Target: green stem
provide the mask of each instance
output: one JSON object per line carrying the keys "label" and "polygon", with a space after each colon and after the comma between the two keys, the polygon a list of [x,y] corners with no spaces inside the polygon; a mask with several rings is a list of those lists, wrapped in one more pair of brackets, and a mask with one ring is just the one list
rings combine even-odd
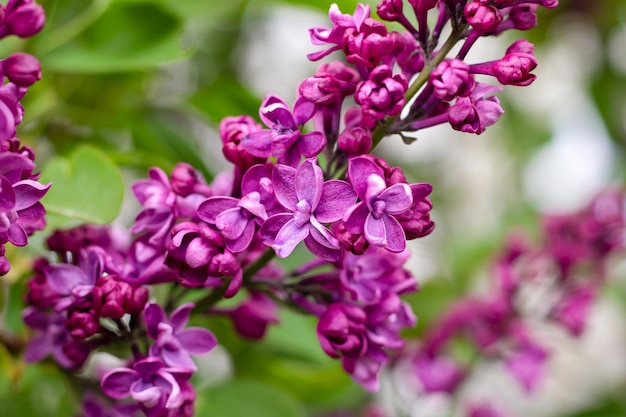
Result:
{"label": "green stem", "polygon": [[[440,64],[456,44],[462,37],[464,30],[464,26],[451,34],[432,60],[429,60],[417,77],[409,87],[405,95],[405,99],[407,103],[411,100],[426,83],[435,67]],[[372,150],[376,147],[386,135],[388,130],[391,125],[399,116],[387,117],[383,122],[378,124],[372,133]]]}

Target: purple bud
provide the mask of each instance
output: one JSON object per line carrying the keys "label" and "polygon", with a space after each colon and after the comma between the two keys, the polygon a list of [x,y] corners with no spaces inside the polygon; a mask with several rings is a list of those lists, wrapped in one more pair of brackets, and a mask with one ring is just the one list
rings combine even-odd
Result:
{"label": "purple bud", "polygon": [[347,155],[352,156],[360,155],[368,153],[372,147],[372,139],[370,130],[362,127],[353,127],[347,128],[338,136],[338,148],[347,154]]}
{"label": "purple bud", "polygon": [[369,243],[363,233],[351,233],[346,226],[343,221],[332,223],[331,230],[333,234],[338,240],[342,248],[356,255],[362,255],[369,247]]}
{"label": "purple bud", "polygon": [[355,101],[363,107],[363,118],[361,122],[362,126],[369,128],[373,128],[377,121],[388,115],[393,116],[399,115],[405,103],[404,93],[408,90],[408,80],[401,74],[392,75],[392,69],[386,65],[380,65],[372,70],[370,74],[369,80],[359,83],[355,96]]}
{"label": "purple bud", "polygon": [[92,343],[82,340],[71,340],[63,344],[62,350],[66,357],[70,360],[72,364],[72,368],[76,369],[81,368],[89,356],[92,350]]}
{"label": "purple bud", "polygon": [[507,48],[505,55],[509,54],[520,53],[525,54],[534,55],[534,45],[530,42],[524,39],[518,39],[512,44]]}
{"label": "purple bud", "polygon": [[437,5],[438,0],[409,0],[409,2],[416,12],[425,12],[433,8]]}
{"label": "purple bud", "polygon": [[465,4],[464,14],[467,21],[474,29],[483,32],[488,32],[496,29],[502,20],[502,15],[499,10],[494,6],[482,3],[482,2],[475,1]]}
{"label": "purple bud", "polygon": [[197,189],[197,185],[201,183],[198,172],[188,163],[178,163],[173,170],[171,176],[171,186],[173,191],[180,196],[185,197],[192,193]]}
{"label": "purple bud", "polygon": [[513,28],[519,30],[529,30],[533,28],[537,25],[537,17],[536,13],[537,5],[529,4],[520,4],[512,7],[509,13],[509,18],[508,18],[511,22]]}
{"label": "purple bud", "polygon": [[7,78],[13,83],[21,87],[29,87],[41,78],[41,69],[39,61],[34,56],[24,53],[16,53],[2,61],[2,71]]}
{"label": "purple bud", "polygon": [[382,20],[391,21],[395,21],[399,20],[404,16],[402,11],[403,7],[403,0],[382,0],[377,7],[377,13]]}
{"label": "purple bud", "polygon": [[85,304],[77,307],[72,307],[68,312],[68,316],[66,321],[66,325],[71,336],[75,339],[85,339],[97,333],[100,327],[98,318],[89,302]]}
{"label": "purple bud", "polygon": [[532,55],[525,53],[509,53],[501,59],[494,62],[492,65],[493,74],[501,84],[506,85],[526,86],[531,84],[536,79],[536,75],[529,73],[537,67],[537,59]]}
{"label": "purple bud", "polygon": [[437,66],[432,72],[430,76],[430,81],[433,85],[435,97],[445,101],[450,101],[459,96],[468,96],[471,92],[475,84],[473,77],[469,73],[470,66],[461,60],[453,59],[446,59]]}
{"label": "purple bud", "polygon": [[8,3],[5,9],[5,14],[2,31],[3,35],[14,34],[19,37],[26,38],[35,35],[41,31],[45,23],[45,13],[43,9],[40,5],[34,3],[30,0],[15,0]]}
{"label": "purple bud", "polygon": [[117,276],[113,275],[108,275],[98,279],[92,293],[94,311],[100,317],[107,318],[120,319],[126,314],[138,314],[143,310],[148,298],[148,290],[144,287],[135,287],[128,283],[119,280]]}
{"label": "purple bud", "polygon": [[226,159],[238,167],[244,170],[256,164],[262,164],[265,160],[265,158],[256,157],[247,152],[240,144],[241,140],[253,132],[262,130],[262,126],[248,115],[233,117],[227,117],[222,120],[219,127],[219,131],[223,146],[222,151]]}

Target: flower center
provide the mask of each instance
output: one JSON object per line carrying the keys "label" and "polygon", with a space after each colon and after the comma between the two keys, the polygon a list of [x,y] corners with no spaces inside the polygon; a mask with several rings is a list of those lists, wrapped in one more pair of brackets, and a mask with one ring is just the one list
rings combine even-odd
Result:
{"label": "flower center", "polygon": [[372,208],[373,208],[372,213],[373,217],[377,219],[381,217],[385,211],[386,209],[386,202],[382,200],[377,200],[373,203]]}
{"label": "flower center", "polygon": [[294,213],[294,220],[297,226],[300,227],[309,222],[310,217],[311,213],[311,207],[309,203],[305,200],[300,200],[296,206],[296,210]]}

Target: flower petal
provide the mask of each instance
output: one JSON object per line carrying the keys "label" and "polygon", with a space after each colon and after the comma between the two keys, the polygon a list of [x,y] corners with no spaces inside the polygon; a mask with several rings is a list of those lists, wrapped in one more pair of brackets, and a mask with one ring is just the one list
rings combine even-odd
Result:
{"label": "flower petal", "polygon": [[74,265],[66,264],[56,264],[54,265],[50,265],[44,268],[44,273],[47,283],[53,290],[59,294],[66,295],[70,294],[72,289],[76,286],[86,284],[88,280],[85,274],[81,269]]}
{"label": "flower petal", "polygon": [[13,185],[16,197],[15,206],[15,210],[22,210],[31,206],[36,203],[46,194],[52,183],[49,183],[45,185],[33,180],[24,180],[18,182]]}
{"label": "flower petal", "polygon": [[279,203],[292,212],[296,210],[296,206],[299,200],[296,194],[295,184],[296,178],[296,169],[285,165],[279,164],[274,167],[272,174],[272,178],[275,195]]}
{"label": "flower petal", "polygon": [[197,214],[200,219],[208,223],[212,224],[216,224],[216,217],[221,213],[226,210],[231,209],[237,206],[238,202],[237,198],[227,197],[211,197],[201,203],[197,210]]}
{"label": "flower petal", "polygon": [[104,393],[108,396],[115,399],[122,399],[128,397],[130,394],[130,387],[139,377],[138,373],[134,370],[123,368],[116,368],[104,375],[101,382],[101,387]]}
{"label": "flower petal", "polygon": [[348,177],[358,196],[361,200],[365,200],[368,186],[367,180],[370,175],[374,174],[384,179],[384,173],[381,167],[380,167],[368,158],[364,156],[358,156],[350,159],[348,166]]}
{"label": "flower petal", "polygon": [[158,324],[162,322],[167,322],[167,318],[165,313],[161,306],[155,303],[149,303],[146,307],[144,311],[144,317],[146,324],[148,336],[154,340],[156,340],[158,336]]}
{"label": "flower petal", "polygon": [[235,208],[229,209],[222,212],[216,217],[216,226],[222,233],[226,239],[238,239],[244,231],[250,221],[243,213],[244,209],[236,206]]}
{"label": "flower petal", "polygon": [[323,185],[323,173],[321,169],[317,164],[316,159],[308,159],[301,163],[296,171],[295,180],[295,190],[298,201],[304,200],[308,202],[313,212],[320,201]]}
{"label": "flower petal", "polygon": [[386,243],[385,248],[392,252],[402,252],[406,247],[406,237],[403,229],[397,219],[390,215],[385,214],[381,217],[383,221],[385,226]]}
{"label": "flower petal", "polygon": [[353,234],[358,234],[363,233],[364,229],[364,225],[366,221],[367,216],[369,215],[369,211],[364,201],[358,203],[347,209],[343,217],[343,221],[348,231]]}
{"label": "flower petal", "polygon": [[284,258],[290,255],[299,242],[306,238],[309,234],[309,224],[307,223],[301,227],[297,226],[294,219],[287,222],[279,231],[271,246],[275,250],[278,257]]}
{"label": "flower petal", "polygon": [[301,135],[297,143],[297,146],[301,154],[308,158],[318,156],[327,145],[327,141],[324,135],[321,132],[315,131]]}
{"label": "flower petal", "polygon": [[174,334],[178,334],[178,332],[182,331],[186,325],[189,319],[192,309],[196,306],[192,303],[185,303],[180,306],[171,313],[169,321],[173,329]]}
{"label": "flower petal", "polygon": [[176,335],[183,348],[192,355],[202,355],[207,353],[213,349],[217,344],[217,339],[210,331],[199,327],[192,327],[183,330]]}
{"label": "flower petal", "polygon": [[272,131],[267,129],[258,131],[251,132],[240,141],[241,146],[250,154],[257,157],[264,158],[271,156],[272,148]]}
{"label": "flower petal", "polygon": [[387,242],[386,240],[385,225],[382,219],[383,216],[376,218],[370,214],[366,218],[364,228],[364,234],[368,242],[374,245],[386,246]]}
{"label": "flower petal", "polygon": [[346,211],[354,205],[357,197],[356,193],[351,185],[344,181],[338,180],[325,181],[323,185],[320,201],[314,212],[316,219],[322,223],[329,223],[337,221],[341,219]]}
{"label": "flower petal", "polygon": [[413,200],[411,189],[408,184],[399,183],[391,186],[382,191],[377,197],[385,202],[386,204],[385,212],[392,214],[396,214],[404,212],[411,207]]}

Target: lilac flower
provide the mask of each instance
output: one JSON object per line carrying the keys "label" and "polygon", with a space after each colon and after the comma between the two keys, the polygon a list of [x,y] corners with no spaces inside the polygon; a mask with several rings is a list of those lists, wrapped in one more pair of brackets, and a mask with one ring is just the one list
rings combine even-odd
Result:
{"label": "lilac flower", "polygon": [[347,208],[354,204],[356,197],[353,189],[348,183],[338,180],[331,180],[324,182],[322,171],[315,159],[309,159],[304,161],[295,169],[285,165],[277,165],[273,171],[273,181],[276,197],[279,201],[289,212],[274,215],[267,219],[261,229],[261,235],[268,244],[272,246],[279,257],[286,257],[292,252],[298,243],[304,240],[307,247],[313,254],[327,260],[337,260],[340,253],[338,241],[322,223],[331,223],[339,220]]}
{"label": "lilac flower", "polygon": [[531,339],[524,327],[520,325],[516,325],[511,331],[511,337],[514,344],[513,351],[505,359],[505,366],[527,391],[532,391],[542,379],[545,373],[545,363],[549,356],[549,352],[544,348]]}
{"label": "lilac flower", "polygon": [[16,53],[1,61],[2,74],[7,77],[9,81],[20,87],[29,87],[41,78],[41,67],[39,61],[32,55],[24,53]]}
{"label": "lilac flower", "polygon": [[255,291],[250,291],[250,297],[242,303],[235,307],[228,309],[212,309],[211,313],[224,314],[228,316],[232,319],[236,331],[243,337],[254,340],[258,340],[263,338],[269,324],[277,324],[279,320],[277,313],[278,308],[272,299],[262,293]]}
{"label": "lilac flower", "polygon": [[109,318],[120,319],[126,314],[138,314],[143,310],[149,296],[147,287],[132,285],[123,281],[117,275],[108,275],[98,278],[92,292],[92,299],[94,312],[100,317]]}
{"label": "lilac flower", "polygon": [[186,303],[174,310],[168,319],[164,311],[158,304],[150,303],[146,307],[144,312],[148,336],[156,341],[150,348],[151,355],[160,357],[165,365],[176,368],[183,368],[195,371],[196,367],[190,355],[201,355],[207,353],[217,345],[217,341],[214,335],[208,330],[198,327],[184,328],[195,305],[191,303]]}
{"label": "lilac flower", "polygon": [[362,127],[356,126],[358,127],[351,127],[347,128],[339,134],[337,142],[338,148],[350,156],[355,156],[365,154],[371,151],[372,145],[372,136],[370,130]]}
{"label": "lilac flower", "polygon": [[313,77],[308,78],[301,83],[299,87],[299,93],[303,97],[319,106],[333,106],[341,103],[345,97],[352,95],[355,91],[359,76],[357,72],[340,61],[334,61],[334,62],[322,64]]}
{"label": "lilac flower", "polygon": [[276,156],[279,163],[283,163],[292,166],[297,166],[303,154],[307,158],[317,156],[326,147],[326,139],[322,133],[317,131],[301,134],[302,126],[313,117],[316,111],[316,105],[301,96],[294,105],[293,113],[280,97],[273,95],[267,95],[260,108],[260,118],[270,129],[250,132],[241,142],[242,147],[251,154],[257,157],[264,158]]}
{"label": "lilac flower", "polygon": [[469,97],[458,97],[454,105],[451,106],[448,113],[448,120],[453,129],[470,133],[481,134],[489,126],[494,125],[504,111],[500,105],[498,98],[494,96],[484,97],[487,95],[496,91],[501,91],[500,87],[495,86],[484,83],[477,83],[474,89]]}
{"label": "lilac flower", "polygon": [[253,239],[257,224],[262,224],[268,217],[267,206],[272,214],[278,211],[271,181],[268,177],[271,175],[266,165],[255,165],[246,171],[242,179],[241,190],[243,196],[239,199],[231,197],[211,197],[202,203],[198,209],[197,216],[202,220],[210,224],[214,224],[223,235],[226,247],[231,251],[235,253],[241,252],[248,248]]}
{"label": "lilac flower", "polygon": [[498,26],[497,33],[500,33],[506,30],[514,29],[519,30],[529,30],[535,27],[538,22],[536,10],[539,7],[535,4],[518,4],[511,7],[506,19]]}
{"label": "lilac flower", "polygon": [[64,344],[70,340],[70,336],[66,328],[64,316],[61,313],[39,310],[33,307],[27,307],[22,314],[24,322],[32,329],[38,331],[35,335],[28,343],[25,353],[25,360],[29,363],[39,362],[51,355],[56,363],[65,368],[73,368],[74,363],[67,356],[63,351]]}
{"label": "lilac flower", "polygon": [[468,96],[474,87],[475,83],[474,78],[469,74],[470,66],[458,59],[446,59],[439,64],[432,72],[430,76],[430,81],[434,89],[434,95],[438,98],[445,101],[450,101],[459,96]]}
{"label": "lilac flower", "polygon": [[85,300],[90,296],[97,279],[102,275],[103,267],[103,258],[98,248],[92,247],[85,250],[79,266],[68,264],[60,264],[50,265],[44,268],[44,272],[48,285],[56,292],[63,297],[58,300],[54,309],[60,311]]}
{"label": "lilac flower", "polygon": [[584,330],[589,312],[595,299],[596,290],[591,284],[577,286],[568,290],[562,297],[557,304],[551,311],[550,316],[557,322],[566,329],[574,336],[580,336]]}
{"label": "lilac flower", "polygon": [[369,71],[374,71],[384,58],[392,52],[394,47],[394,39],[388,32],[386,27],[383,23],[367,17],[359,27],[351,27],[345,30],[341,43],[342,49],[346,56],[346,61],[356,66],[365,74]]}
{"label": "lilac flower", "polygon": [[416,375],[420,382],[424,391],[428,393],[441,392],[452,394],[454,391],[465,378],[465,372],[459,364],[448,356],[442,355],[433,357],[423,354],[418,354],[414,359],[413,364]]}
{"label": "lilac flower", "polygon": [[506,54],[502,59],[498,60],[470,66],[470,73],[491,75],[497,78],[498,82],[504,85],[526,86],[531,84],[537,77],[530,72],[535,69],[537,65],[537,61],[533,54],[534,47],[531,43],[525,40],[518,40],[508,48]]}
{"label": "lilac flower", "polygon": [[140,404],[145,414],[150,417],[156,417],[167,411],[176,409],[183,404],[184,398],[181,392],[181,384],[191,376],[191,371],[165,367],[161,359],[154,357],[149,357],[134,363],[133,369],[125,368],[116,368],[104,375],[101,381],[102,390],[108,396],[114,399],[120,399],[131,397]]}
{"label": "lilac flower", "polygon": [[22,38],[26,38],[34,35],[40,32],[45,23],[45,14],[43,8],[31,0],[9,0],[3,11],[4,16],[0,24],[0,38],[13,34]]}
{"label": "lilac flower", "polygon": [[247,116],[226,117],[220,122],[219,131],[223,146],[222,151],[225,158],[239,168],[245,170],[254,165],[263,163],[265,158],[255,157],[242,147],[241,141],[250,133],[262,130],[262,126],[255,121],[251,116]]}
{"label": "lilac flower", "polygon": [[354,233],[363,233],[370,244],[384,247],[393,252],[402,252],[406,246],[406,237],[401,225],[393,215],[403,213],[413,205],[413,194],[424,197],[429,194],[432,188],[429,184],[415,184],[397,183],[387,188],[382,169],[368,158],[363,156],[350,158],[348,169],[348,176],[358,196],[361,201],[352,207],[345,213],[343,220],[349,232]]}
{"label": "lilac flower", "polygon": [[421,72],[425,64],[424,53],[421,47],[410,32],[392,32],[391,35],[394,40],[394,53],[384,59],[384,63],[391,67],[393,59],[398,64],[405,78],[409,79],[415,74]]}
{"label": "lilac flower", "polygon": [[311,43],[315,45],[324,45],[329,44],[335,45],[325,50],[307,55],[310,60],[316,61],[328,55],[334,51],[341,49],[341,42],[346,31],[350,28],[354,28],[360,30],[362,24],[370,15],[370,9],[369,5],[358,3],[355,10],[354,15],[342,14],[336,4],[332,4],[329,10],[329,19],[334,26],[330,28],[317,27],[309,29]]}
{"label": "lilac flower", "polygon": [[176,225],[172,231],[172,238],[168,248],[168,254],[164,264],[178,272],[178,280],[185,287],[199,287],[203,286],[214,287],[220,286],[223,282],[223,277],[232,277],[225,294],[226,297],[231,297],[238,291],[242,284],[242,270],[238,261],[231,251],[225,248],[224,239],[220,233],[212,229],[205,223],[184,222]]}
{"label": "lilac flower", "polygon": [[466,4],[464,10],[464,14],[467,21],[473,28],[481,32],[487,32],[495,30],[503,19],[502,15],[499,9],[494,6],[481,1],[473,1]]}
{"label": "lilac flower", "polygon": [[388,115],[393,116],[399,115],[405,103],[404,93],[407,91],[408,83],[404,75],[400,74],[392,75],[392,69],[385,65],[380,65],[370,72],[369,80],[359,83],[355,96],[355,101],[362,106],[363,112],[362,126],[373,129],[377,121]]}

